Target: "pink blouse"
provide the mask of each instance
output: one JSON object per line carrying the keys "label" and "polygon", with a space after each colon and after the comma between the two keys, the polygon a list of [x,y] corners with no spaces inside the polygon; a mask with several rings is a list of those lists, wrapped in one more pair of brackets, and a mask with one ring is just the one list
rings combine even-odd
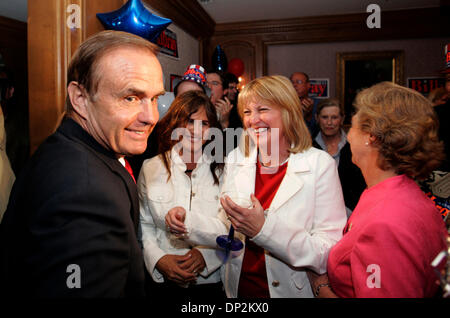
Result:
{"label": "pink blouse", "polygon": [[444,222],[433,203],[420,189],[413,180],[403,174],[387,179],[364,191],[344,230],[344,237],[331,249],[328,260],[328,275],[333,290],[339,297],[361,297],[365,298],[378,297],[431,297],[436,293],[438,286],[435,282],[437,277],[431,265],[432,260],[446,247],[445,241],[447,233]]}

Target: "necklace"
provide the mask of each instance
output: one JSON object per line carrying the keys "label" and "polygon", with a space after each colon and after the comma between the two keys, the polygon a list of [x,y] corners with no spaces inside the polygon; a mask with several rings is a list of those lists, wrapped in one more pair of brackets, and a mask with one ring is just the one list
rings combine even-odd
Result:
{"label": "necklace", "polygon": [[288,162],[289,158],[289,156],[281,163],[275,166],[267,166],[263,164],[259,155],[258,156],[258,160],[261,166],[266,168],[270,168],[277,167],[281,166]]}

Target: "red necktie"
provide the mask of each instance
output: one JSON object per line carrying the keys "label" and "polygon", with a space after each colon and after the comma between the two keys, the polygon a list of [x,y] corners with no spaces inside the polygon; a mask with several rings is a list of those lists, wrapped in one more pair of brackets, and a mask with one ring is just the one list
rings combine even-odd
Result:
{"label": "red necktie", "polygon": [[133,171],[128,161],[124,158],[125,162],[125,167],[127,171],[128,171],[135,183],[136,183],[136,180],[134,176]]}

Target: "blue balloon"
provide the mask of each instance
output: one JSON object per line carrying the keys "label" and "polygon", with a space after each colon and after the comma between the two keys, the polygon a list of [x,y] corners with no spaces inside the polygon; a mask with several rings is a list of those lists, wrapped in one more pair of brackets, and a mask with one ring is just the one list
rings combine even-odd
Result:
{"label": "blue balloon", "polygon": [[147,39],[152,42],[155,42],[161,33],[173,21],[171,20],[154,15],[147,10],[141,2],[140,0],[129,0],[126,4],[119,9],[115,11],[107,13],[97,13],[96,15],[106,29],[129,32]]}
{"label": "blue balloon", "polygon": [[228,67],[228,64],[227,59],[225,53],[220,46],[218,44],[213,53],[212,60],[212,65],[214,70],[219,71],[226,72]]}

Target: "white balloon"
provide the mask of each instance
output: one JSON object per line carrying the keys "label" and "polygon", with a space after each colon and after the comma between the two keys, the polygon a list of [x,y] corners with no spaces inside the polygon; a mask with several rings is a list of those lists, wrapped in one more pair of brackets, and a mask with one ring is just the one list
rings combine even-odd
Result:
{"label": "white balloon", "polygon": [[167,92],[163,95],[159,96],[158,100],[158,104],[159,118],[161,119],[167,112],[171,104],[175,98],[174,93],[172,92]]}

